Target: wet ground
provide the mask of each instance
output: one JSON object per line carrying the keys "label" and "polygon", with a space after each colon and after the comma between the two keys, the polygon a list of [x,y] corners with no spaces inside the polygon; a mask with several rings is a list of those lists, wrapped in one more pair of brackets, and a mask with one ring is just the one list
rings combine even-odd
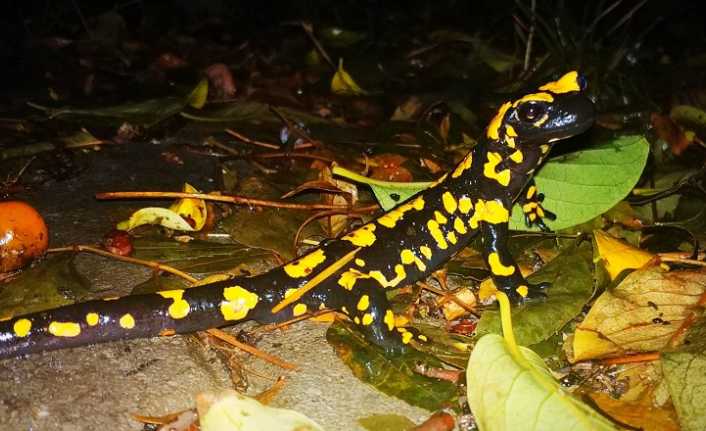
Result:
{"label": "wet ground", "polygon": [[[194,407],[194,398],[199,392],[233,388],[227,369],[218,356],[189,337],[177,337],[128,341],[47,353],[21,358],[0,361],[0,430],[141,430],[143,425],[132,418],[132,414],[159,416]],[[81,173],[69,180],[48,182],[16,197],[29,201],[44,215],[50,230],[52,247],[76,243],[97,243],[110,228],[147,202],[100,202],[93,198],[95,192],[125,190],[179,190],[184,180],[204,190],[213,190],[218,167],[211,158],[192,155],[164,142],[108,146],[99,152],[75,153],[75,162]],[[258,359],[248,358],[244,365],[272,378],[284,376],[287,382],[270,405],[295,409],[307,415],[329,430],[349,430],[362,429],[356,422],[358,418],[376,414],[402,414],[417,422],[427,416],[427,412],[385,395],[358,381],[336,356],[324,337],[326,325],[310,322],[301,322],[286,330],[266,334],[257,347],[299,366],[298,371],[286,371],[269,365]],[[149,270],[83,254],[77,258],[77,267],[101,296],[128,293],[133,286],[149,278]],[[175,166],[164,162],[159,156],[165,150],[176,151],[185,161],[184,166]],[[271,386],[271,380],[250,376],[250,396]]]}

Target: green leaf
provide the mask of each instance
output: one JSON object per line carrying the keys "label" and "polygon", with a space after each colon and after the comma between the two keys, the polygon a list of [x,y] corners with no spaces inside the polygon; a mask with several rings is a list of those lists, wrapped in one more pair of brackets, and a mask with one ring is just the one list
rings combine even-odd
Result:
{"label": "green leaf", "polygon": [[[551,159],[538,173],[535,178],[539,192],[546,194],[543,207],[557,214],[557,221],[544,220],[547,226],[553,230],[563,229],[588,221],[612,208],[626,196],[638,181],[646,163],[649,150],[649,142],[642,135],[628,135],[605,141],[582,150]],[[515,208],[510,225],[511,229],[526,230],[521,209]]]}
{"label": "green leaf", "polygon": [[677,351],[662,353],[660,360],[667,385],[669,391],[681,425],[681,429],[687,431],[706,430],[706,416],[703,412],[703,407],[706,402],[706,321],[702,320],[690,329],[685,342]]}
{"label": "green leaf", "polygon": [[355,182],[366,184],[371,188],[378,202],[386,212],[406,200],[415,194],[429,187],[430,182],[391,182],[378,180],[366,177],[339,166],[333,166],[332,173],[339,176],[349,179]]}
{"label": "green leaf", "polygon": [[[518,343],[524,345],[533,345],[549,338],[559,331],[563,326],[580,313],[586,302],[591,298],[593,291],[593,275],[592,252],[590,243],[586,241],[577,246],[573,245],[568,247],[559,255],[536,273],[527,278],[530,283],[547,282],[551,283],[546,301],[533,303],[518,307],[512,307],[512,318]],[[491,333],[501,334],[500,315],[497,310],[486,310],[479,321],[475,332],[479,335]]]}
{"label": "green leaf", "polygon": [[497,334],[489,334],[479,340],[472,353],[466,371],[469,403],[479,429],[492,431],[517,430],[529,431],[542,430],[565,430],[580,431],[615,430],[619,428],[580,401],[561,389],[540,357],[529,349],[523,347],[519,347],[520,357],[515,357],[510,351],[504,339]]}
{"label": "green leaf", "polygon": [[389,357],[378,347],[369,343],[351,323],[335,322],[327,331],[327,339],[343,362],[349,367],[357,378],[373,386],[380,391],[403,400],[413,405],[433,411],[452,404],[457,397],[455,385],[447,381],[443,381],[426,377],[414,372],[415,365],[421,362],[431,366],[440,367],[441,363],[433,358],[414,350],[396,357]]}
{"label": "green leaf", "polygon": [[83,300],[89,294],[89,282],[76,269],[73,262],[74,253],[63,253],[50,256],[40,263],[23,271],[11,281],[0,285],[0,318],[19,315],[54,308]]}
{"label": "green leaf", "polygon": [[374,431],[406,431],[413,428],[417,425],[408,418],[404,416],[392,414],[377,414],[366,417],[357,419],[361,426],[367,430]]}
{"label": "green leaf", "polygon": [[[604,213],[621,201],[631,190],[638,180],[644,168],[649,150],[649,144],[643,136],[631,135],[620,137],[600,143],[589,148],[550,159],[534,177],[539,190],[545,195],[543,207],[557,214],[557,221],[545,220],[546,225],[554,230],[563,229],[586,222]],[[333,173],[370,186],[383,209],[388,210],[430,185],[430,182],[395,183],[370,179],[336,166]],[[514,230],[527,230],[521,208],[515,205],[509,227]],[[390,198],[395,195],[401,197],[397,201]]]}

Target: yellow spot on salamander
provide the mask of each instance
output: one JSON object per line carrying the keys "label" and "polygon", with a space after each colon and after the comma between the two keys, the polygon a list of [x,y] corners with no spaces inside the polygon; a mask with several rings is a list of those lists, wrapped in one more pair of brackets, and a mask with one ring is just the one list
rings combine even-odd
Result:
{"label": "yellow spot on salamander", "polygon": [[133,316],[131,314],[127,313],[126,312],[119,320],[119,324],[122,328],[126,329],[130,329],[134,328],[135,324],[135,320]]}
{"label": "yellow spot on salamander", "polygon": [[399,220],[402,219],[405,213],[413,209],[419,211],[423,209],[425,204],[424,199],[420,196],[411,201],[403,204],[389,211],[377,219],[377,222],[384,227],[394,228]]}
{"label": "yellow spot on salamander", "polygon": [[348,290],[352,290],[354,287],[358,279],[373,279],[379,283],[381,287],[387,288],[396,286],[406,278],[406,272],[402,264],[398,264],[394,266],[395,277],[389,280],[385,276],[382,272],[377,270],[364,273],[354,268],[350,268],[339,276],[338,284]]}
{"label": "yellow spot on salamander", "polygon": [[496,180],[500,184],[504,186],[508,186],[510,179],[510,170],[506,168],[499,172],[496,171],[496,166],[503,160],[500,154],[496,152],[488,152],[487,157],[487,161],[484,165],[483,173],[485,177]]}
{"label": "yellow spot on salamander", "polygon": [[528,293],[528,286],[524,285],[520,285],[520,286],[516,288],[516,292],[522,297],[524,298],[527,297]]}
{"label": "yellow spot on salamander", "polygon": [[553,96],[548,93],[543,92],[539,93],[535,93],[526,95],[514,101],[513,107],[516,107],[523,103],[528,102],[536,101],[545,102],[553,102],[554,100]]}
{"label": "yellow spot on salamander", "polygon": [[368,309],[370,304],[369,301],[369,296],[367,295],[362,295],[359,300],[357,304],[357,309],[360,311],[364,311]]}
{"label": "yellow spot on salamander", "polygon": [[468,153],[463,160],[459,163],[451,174],[452,178],[456,178],[460,176],[467,170],[471,168],[473,162],[472,153]]}
{"label": "yellow spot on salamander", "polygon": [[457,242],[457,237],[455,233],[456,232],[450,231],[452,232],[447,233],[446,237],[449,243],[450,242],[452,244],[456,244]]}
{"label": "yellow spot on salamander", "polygon": [[402,264],[407,265],[414,263],[421,272],[426,271],[426,264],[409,249],[403,249],[400,254]]}
{"label": "yellow spot on salamander", "polygon": [[434,216],[437,223],[441,224],[445,224],[449,221],[448,220],[440,211],[436,210],[434,212]]}
{"label": "yellow spot on salamander", "polygon": [[512,153],[509,157],[513,162],[518,163],[518,164],[523,162],[524,158],[523,154],[521,150],[516,150],[516,151]]}
{"label": "yellow spot on salamander", "polygon": [[356,324],[360,324],[360,320],[358,316],[356,316],[354,317],[354,321]]}
{"label": "yellow spot on salamander", "polygon": [[420,334],[416,337],[420,340],[426,342],[428,341],[428,339],[425,335],[421,334]]}
{"label": "yellow spot on salamander", "polygon": [[413,338],[413,334],[411,332],[405,331],[407,332],[402,333],[402,340],[403,344],[408,344],[411,340]]}
{"label": "yellow spot on salamander", "polygon": [[531,199],[535,194],[537,190],[536,186],[533,185],[533,186],[528,187],[526,195],[526,199]]}
{"label": "yellow spot on salamander", "polygon": [[540,151],[543,153],[541,154],[546,154],[550,149],[549,145],[543,144],[544,145],[540,145]]}
{"label": "yellow spot on salamander", "polygon": [[323,249],[318,249],[310,253],[287,264],[283,268],[287,275],[293,278],[300,278],[311,274],[314,268],[325,261],[326,257]]}
{"label": "yellow spot on salamander", "polygon": [[443,250],[448,248],[448,245],[445,239],[441,230],[438,222],[434,220],[429,220],[427,223],[427,227],[432,237],[435,241],[438,247]]}
{"label": "yellow spot on salamander", "polygon": [[302,315],[306,313],[307,311],[307,305],[302,303],[297,303],[293,308],[292,310],[293,316],[297,317]]}
{"label": "yellow spot on salamander", "polygon": [[432,256],[432,251],[428,246],[424,245],[420,246],[420,251],[424,257],[428,260],[430,260]]}
{"label": "yellow spot on salamander", "polygon": [[499,256],[498,252],[491,252],[488,257],[488,263],[490,267],[491,271],[494,275],[503,276],[507,276],[512,275],[515,271],[515,266],[507,266],[502,263]]}
{"label": "yellow spot on salamander", "polygon": [[31,332],[32,322],[28,319],[24,318],[20,318],[14,323],[13,328],[14,332],[17,337],[25,337]]}
{"label": "yellow spot on salamander", "polygon": [[506,125],[505,128],[505,141],[510,148],[515,148],[516,146],[515,139],[518,135],[514,129],[511,125]]}
{"label": "yellow spot on salamander", "polygon": [[247,290],[239,286],[231,286],[223,289],[224,300],[220,303],[220,310],[223,316],[226,321],[236,320],[240,320],[246,317],[249,311],[255,307],[259,300],[258,295]]}
{"label": "yellow spot on salamander", "polygon": [[386,310],[385,315],[383,319],[383,321],[387,326],[389,331],[393,330],[395,326],[395,318],[394,314],[390,309]]}
{"label": "yellow spot on salamander", "polygon": [[469,224],[472,229],[477,229],[480,221],[484,221],[493,224],[498,224],[506,222],[509,220],[509,212],[500,201],[496,200],[486,201],[482,200],[478,200],[475,207],[475,211],[469,221]]}
{"label": "yellow spot on salamander", "polygon": [[499,140],[499,130],[503,122],[506,113],[508,109],[512,106],[510,102],[506,102],[501,106],[496,114],[489,124],[486,132],[486,136],[491,139],[495,140]]}
{"label": "yellow spot on salamander", "polygon": [[365,313],[362,318],[362,324],[366,326],[372,324],[373,320],[373,318],[372,314],[368,313]]}
{"label": "yellow spot on salamander", "polygon": [[581,90],[580,86],[578,82],[578,73],[575,71],[571,71],[562,76],[559,80],[548,83],[538,88],[539,90],[550,91],[556,94],[569,93],[567,92],[579,91]]}
{"label": "yellow spot on salamander", "polygon": [[447,191],[443,193],[442,197],[442,201],[444,208],[447,213],[452,214],[456,211],[458,204],[456,200],[451,193]]}
{"label": "yellow spot on salamander", "polygon": [[376,226],[373,224],[367,224],[352,232],[342,237],[342,239],[350,242],[355,245],[359,247],[367,247],[371,245],[376,241],[376,237],[374,233]]}
{"label": "yellow spot on salamander", "polygon": [[536,202],[530,202],[528,203],[523,205],[522,208],[524,213],[530,213],[532,212],[538,207],[538,203]]}
{"label": "yellow spot on salamander", "polygon": [[538,128],[542,126],[549,118],[549,116],[548,114],[544,114],[540,119],[533,123],[533,126]]}
{"label": "yellow spot on salamander", "polygon": [[453,224],[454,228],[458,233],[462,235],[467,233],[467,229],[463,221],[460,217],[456,217]]}
{"label": "yellow spot on salamander", "polygon": [[173,301],[168,308],[168,312],[170,316],[174,319],[180,319],[186,317],[190,311],[190,307],[189,302],[183,299],[184,289],[177,289],[175,290],[161,291],[156,293],[167,299],[172,299]]}
{"label": "yellow spot on salamander", "polygon": [[359,258],[356,258],[355,260],[355,264],[360,267],[364,267],[365,265],[366,264],[364,260]]}
{"label": "yellow spot on salamander", "polygon": [[91,326],[96,326],[99,322],[99,316],[96,312],[91,312],[86,314],[86,318],[85,319],[88,325]]}
{"label": "yellow spot on salamander", "polygon": [[290,289],[286,289],[284,293],[284,298],[287,298],[291,296],[295,293],[296,293],[298,289],[294,288],[288,288]]}
{"label": "yellow spot on salamander", "polygon": [[468,214],[473,207],[473,205],[471,199],[465,196],[459,199],[459,211],[463,214]]}
{"label": "yellow spot on salamander", "polygon": [[77,336],[81,333],[81,329],[79,324],[74,322],[60,322],[54,321],[49,324],[48,331],[53,335],[59,337],[73,337]]}

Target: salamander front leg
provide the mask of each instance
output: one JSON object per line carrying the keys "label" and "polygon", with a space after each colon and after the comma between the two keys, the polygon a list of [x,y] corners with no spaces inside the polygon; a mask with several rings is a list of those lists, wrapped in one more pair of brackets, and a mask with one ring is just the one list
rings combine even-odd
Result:
{"label": "salamander front leg", "polygon": [[481,228],[484,247],[484,257],[489,268],[493,279],[498,289],[502,291],[515,303],[520,303],[535,299],[545,299],[546,295],[543,290],[549,287],[550,283],[542,283],[535,285],[528,283],[522,275],[519,268],[510,253],[507,246],[508,234],[508,222],[496,223],[483,222]]}

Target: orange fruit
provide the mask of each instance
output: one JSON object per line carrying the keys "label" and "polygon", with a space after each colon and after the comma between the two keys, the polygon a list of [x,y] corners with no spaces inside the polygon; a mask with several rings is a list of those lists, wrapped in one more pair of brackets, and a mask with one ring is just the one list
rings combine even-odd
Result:
{"label": "orange fruit", "polygon": [[32,206],[20,201],[6,201],[0,203],[0,272],[6,272],[20,268],[28,264],[35,258],[44,254],[48,246],[48,232],[47,227],[42,217]]}

